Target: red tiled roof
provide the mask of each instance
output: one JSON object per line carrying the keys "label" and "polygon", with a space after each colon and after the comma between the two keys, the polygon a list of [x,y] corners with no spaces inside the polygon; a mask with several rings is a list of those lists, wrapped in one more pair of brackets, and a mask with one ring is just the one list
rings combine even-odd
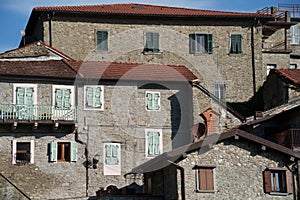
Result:
{"label": "red tiled roof", "polygon": [[194,9],[173,7],[160,6],[152,5],[140,4],[136,4],[130,3],[132,4],[109,4],[97,5],[75,6],[61,6],[39,7],[35,7],[32,11],[49,11],[58,12],[81,13],[106,14],[134,15],[138,15],[157,16],[189,16],[200,17],[198,16],[207,17],[259,17],[270,16],[270,15],[254,13],[232,12],[219,11],[205,10]]}
{"label": "red tiled roof", "polygon": [[288,79],[290,81],[294,84],[299,84],[300,86],[300,69],[274,69],[275,72],[284,78]]}
{"label": "red tiled roof", "polygon": [[110,80],[136,80],[159,81],[190,81],[196,79],[196,76],[189,70],[183,66],[166,65],[150,64],[143,64],[121,63],[115,63],[92,61],[88,61],[84,62],[81,61],[77,62],[70,62],[70,63],[82,78],[94,78]]}
{"label": "red tiled roof", "polygon": [[65,61],[61,60],[57,60],[35,61],[12,61],[14,60],[8,61],[1,61],[0,59],[0,75],[8,76],[34,76],[43,77],[64,78],[72,78],[76,77],[76,73]]}

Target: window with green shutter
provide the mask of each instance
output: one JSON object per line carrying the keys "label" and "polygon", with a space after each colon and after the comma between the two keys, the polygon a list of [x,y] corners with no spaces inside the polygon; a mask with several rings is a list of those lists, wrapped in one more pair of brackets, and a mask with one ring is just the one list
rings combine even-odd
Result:
{"label": "window with green shutter", "polygon": [[233,54],[241,54],[242,52],[242,36],[239,34],[232,34],[231,37],[231,42],[230,53]]}
{"label": "window with green shutter", "polygon": [[20,119],[30,119],[28,120],[34,119],[34,88],[32,87],[16,87],[16,114],[19,120]]}
{"label": "window with green shutter", "polygon": [[149,110],[160,110],[160,93],[158,92],[146,92],[146,109]]}
{"label": "window with green shutter", "polygon": [[103,108],[103,86],[85,86],[85,109],[98,109],[102,110]]}
{"label": "window with green shutter", "polygon": [[108,165],[119,165],[120,159],[120,145],[115,143],[110,143],[112,144],[105,144],[105,164]]}
{"label": "window with green shutter", "polygon": [[190,54],[211,54],[212,52],[213,47],[212,38],[212,34],[190,34],[189,37],[189,48]]}
{"label": "window with green shutter", "polygon": [[55,109],[60,110],[69,110],[71,107],[71,89],[67,89],[57,88],[55,90]]}
{"label": "window with green shutter", "polygon": [[50,162],[57,162],[55,161],[64,162],[77,162],[78,146],[77,142],[60,142],[52,141],[50,144],[50,151],[49,158]]}
{"label": "window with green shutter", "polygon": [[146,34],[146,38],[144,51],[147,52],[157,52],[161,51],[159,49],[159,33],[151,32],[147,32]]}
{"label": "window with green shutter", "polygon": [[108,51],[108,32],[106,31],[97,31],[96,34],[96,38],[97,50],[100,51]]}
{"label": "window with green shutter", "polygon": [[161,154],[161,147],[162,149],[161,140],[161,131],[155,130],[147,130],[146,133],[146,151],[147,151],[146,153],[147,157],[153,157],[158,155]]}

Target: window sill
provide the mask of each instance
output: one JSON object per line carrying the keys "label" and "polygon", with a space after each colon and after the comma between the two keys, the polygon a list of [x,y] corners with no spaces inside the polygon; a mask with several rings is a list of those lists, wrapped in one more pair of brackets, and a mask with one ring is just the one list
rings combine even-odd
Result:
{"label": "window sill", "polygon": [[164,53],[162,51],[156,52],[147,51],[143,51],[143,54],[146,55],[160,55]]}
{"label": "window sill", "polygon": [[102,108],[84,108],[84,111],[104,111],[104,109]]}
{"label": "window sill", "polygon": [[213,190],[196,190],[197,193],[214,193],[217,191]]}
{"label": "window sill", "polygon": [[286,193],[276,192],[271,192],[268,194],[276,196],[287,196],[290,194]]}

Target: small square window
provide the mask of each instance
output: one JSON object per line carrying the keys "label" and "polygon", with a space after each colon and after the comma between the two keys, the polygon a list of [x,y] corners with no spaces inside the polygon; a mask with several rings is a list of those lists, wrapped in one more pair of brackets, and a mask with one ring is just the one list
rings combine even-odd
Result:
{"label": "small square window", "polygon": [[108,32],[106,31],[96,31],[96,47],[98,51],[108,51]]}
{"label": "small square window", "polygon": [[146,34],[145,43],[144,52],[157,52],[161,51],[159,49],[159,33],[151,32],[147,32]]}
{"label": "small square window", "polygon": [[160,93],[158,92],[146,92],[146,110],[150,111],[153,110],[160,110]]}
{"label": "small square window", "polygon": [[213,47],[212,46],[212,34],[190,34],[189,37],[189,44],[190,54],[211,54],[212,52]]}
{"label": "small square window", "polygon": [[196,180],[196,191],[201,192],[214,192],[214,168],[216,167],[210,166],[195,166],[193,169],[195,170]]}
{"label": "small square window", "polygon": [[239,34],[232,34],[231,36],[230,51],[231,54],[241,54],[242,52],[242,36]]}

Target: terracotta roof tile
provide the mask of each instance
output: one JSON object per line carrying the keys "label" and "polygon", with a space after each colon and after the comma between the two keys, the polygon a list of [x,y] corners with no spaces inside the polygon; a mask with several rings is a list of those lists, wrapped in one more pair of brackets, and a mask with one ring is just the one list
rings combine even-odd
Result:
{"label": "terracotta roof tile", "polygon": [[0,61],[0,75],[8,76],[34,76],[43,77],[64,78],[74,78],[76,75],[76,73],[65,61],[61,60],[48,60],[44,61]]}
{"label": "terracotta roof tile", "polygon": [[300,84],[300,69],[274,69],[275,73],[276,73],[292,82],[294,84]]}
{"label": "terracotta roof tile", "polygon": [[84,62],[80,61],[78,62],[70,62],[74,69],[78,71],[78,74],[85,78],[95,78],[111,80],[144,80],[151,81],[149,80],[158,81],[190,81],[196,79],[196,76],[189,70],[183,66],[166,65],[152,64],[144,64],[122,63],[111,63],[107,62],[87,61]]}
{"label": "terracotta roof tile", "polygon": [[36,7],[32,10],[37,11],[53,11],[58,12],[81,13],[107,14],[135,15],[160,16],[193,16],[198,17],[196,16],[225,17],[259,17],[270,16],[270,15],[254,13],[234,12],[217,11],[209,10],[204,10],[184,8],[172,7],[151,5],[141,4],[136,4],[130,3],[132,4],[109,4],[97,5],[75,6],[60,6],[40,7]]}

